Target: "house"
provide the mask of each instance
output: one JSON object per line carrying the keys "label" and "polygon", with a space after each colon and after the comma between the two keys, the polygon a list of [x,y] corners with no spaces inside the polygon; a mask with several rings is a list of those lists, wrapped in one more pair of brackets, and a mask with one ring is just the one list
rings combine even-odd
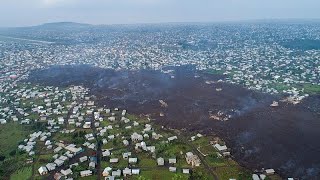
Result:
{"label": "house", "polygon": [[266,169],[265,171],[267,175],[271,175],[275,173],[275,170],[273,169]]}
{"label": "house", "polygon": [[96,163],[92,161],[89,163],[89,169],[95,169]]}
{"label": "house", "polygon": [[91,176],[92,175],[92,171],[90,170],[83,170],[85,171],[80,171],[80,176],[82,177]]}
{"label": "house", "polygon": [[108,150],[106,150],[102,152],[102,156],[105,157],[107,157],[111,155],[110,151]]}
{"label": "house", "polygon": [[164,159],[160,157],[160,158],[157,159],[157,162],[158,166],[163,166],[164,164]]}
{"label": "house", "polygon": [[118,169],[117,171],[112,171],[112,176],[120,177],[121,175],[121,170]]}
{"label": "house", "polygon": [[140,173],[140,169],[132,169],[132,175],[139,175]]}
{"label": "house", "polygon": [[225,145],[221,146],[221,145],[217,143],[217,144],[214,145],[214,146],[218,151],[223,152],[227,150],[227,146]]}
{"label": "house", "polygon": [[0,119],[0,124],[6,124],[8,122],[4,119]]}
{"label": "house", "polygon": [[252,177],[253,180],[260,180],[259,176],[257,174],[253,174]]}
{"label": "house", "polygon": [[131,135],[131,140],[135,142],[140,141],[144,140],[143,139],[143,136],[135,132]]}
{"label": "house", "polygon": [[129,158],[129,163],[132,164],[133,164],[137,163],[138,159],[136,158]]}
{"label": "house", "polygon": [[62,117],[58,117],[58,123],[59,125],[63,125],[64,123],[64,118]]}
{"label": "house", "polygon": [[53,162],[59,167],[62,166],[64,162],[65,161],[60,160],[62,159],[57,159]]}
{"label": "house", "polygon": [[62,147],[58,146],[58,147],[54,149],[54,153],[58,153],[59,151],[63,149]]}
{"label": "house", "polygon": [[186,161],[187,163],[192,165],[192,167],[196,166],[200,166],[201,163],[199,158],[196,154],[195,156],[192,152],[187,152],[185,157],[186,159]]}
{"label": "house", "polygon": [[118,158],[111,158],[109,162],[112,163],[118,163]]}
{"label": "house", "polygon": [[123,172],[123,176],[126,177],[127,175],[131,175],[132,173],[131,169],[127,168],[126,168],[121,172]]}
{"label": "house", "polygon": [[107,119],[110,121],[115,121],[115,117],[112,116]]}
{"label": "house", "polygon": [[84,162],[88,160],[88,157],[86,156],[82,156],[84,157],[80,157],[79,160],[80,162]]}
{"label": "house", "polygon": [[122,154],[123,159],[126,159],[130,157],[132,153],[130,152],[126,152]]}
{"label": "house", "polygon": [[48,171],[51,171],[55,170],[56,166],[56,164],[52,163],[48,163],[46,166],[46,169],[47,167]]}
{"label": "house", "polygon": [[60,180],[64,179],[64,175],[62,173],[58,173],[58,172],[54,174],[54,179],[56,180]]}
{"label": "house", "polygon": [[169,164],[175,164],[176,162],[176,158],[169,158]]}
{"label": "house", "polygon": [[124,116],[126,115],[126,110],[123,110],[121,115]]}
{"label": "house", "polygon": [[45,166],[41,166],[38,170],[38,171],[40,175],[44,175],[48,173],[48,171],[46,167]]}
{"label": "house", "polygon": [[188,169],[184,169],[182,170],[183,174],[189,174],[190,172],[190,170]]}
{"label": "house", "polygon": [[62,175],[63,174],[65,176],[67,176],[73,174],[72,170],[69,168],[70,169],[63,170],[63,169],[60,171]]}
{"label": "house", "polygon": [[123,140],[123,142],[124,146],[128,146],[129,145],[129,141],[127,140]]}
{"label": "house", "polygon": [[110,171],[113,169],[110,167],[106,167],[102,173],[102,176],[106,177],[110,175]]}
{"label": "house", "polygon": [[176,167],[169,167],[169,171],[172,172],[176,172]]}
{"label": "house", "polygon": [[177,136],[171,136],[173,137],[169,137],[168,140],[170,142],[174,140],[178,139]]}

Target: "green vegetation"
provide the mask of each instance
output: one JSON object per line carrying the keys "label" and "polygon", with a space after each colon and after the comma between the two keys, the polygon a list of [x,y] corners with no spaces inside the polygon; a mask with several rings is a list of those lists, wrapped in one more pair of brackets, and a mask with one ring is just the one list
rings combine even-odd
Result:
{"label": "green vegetation", "polygon": [[[141,173],[140,179],[142,179],[144,178],[148,180],[161,180],[166,179],[164,180],[176,179],[187,180],[189,176],[181,173],[174,173],[169,171],[168,168],[156,168],[158,169],[147,170],[143,170]],[[136,177],[136,179],[139,179],[139,177]]]}
{"label": "green vegetation", "polygon": [[314,94],[320,94],[320,85],[305,84],[303,85],[304,91],[305,93]]}
{"label": "green vegetation", "polygon": [[227,166],[225,167],[218,167],[215,172],[216,172],[219,179],[227,179],[234,178],[240,180],[244,180],[251,179],[251,173],[247,171],[239,166]]}
{"label": "green vegetation", "polygon": [[282,90],[286,90],[290,89],[290,86],[287,85],[279,82],[280,83],[275,83],[271,84],[270,88],[274,88],[275,89],[279,92],[281,93],[282,92],[284,91]]}
{"label": "green vegetation", "polygon": [[20,124],[12,122],[2,125],[0,125],[0,156],[3,156],[8,157],[10,153],[11,152],[16,150],[19,143],[19,142],[23,141],[29,133],[30,131],[28,127],[20,125]]}
{"label": "green vegetation", "polygon": [[205,70],[206,73],[216,75],[221,75],[225,72],[223,70],[209,69]]}
{"label": "green vegetation", "polygon": [[10,177],[10,180],[16,180],[29,179],[32,175],[32,168],[31,166],[27,166],[27,167],[22,168],[13,173]]}

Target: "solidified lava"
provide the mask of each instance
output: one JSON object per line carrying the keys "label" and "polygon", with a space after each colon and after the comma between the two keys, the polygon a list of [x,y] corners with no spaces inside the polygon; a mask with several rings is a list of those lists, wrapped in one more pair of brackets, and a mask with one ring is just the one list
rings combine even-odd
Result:
{"label": "solidified lava", "polygon": [[[109,70],[80,65],[82,66],[57,66],[47,69],[34,71],[30,76],[28,81],[44,85],[57,86],[82,85],[90,88],[90,94],[95,95],[97,104],[113,107],[125,108],[136,114],[150,114],[159,124],[175,128],[185,128],[192,131],[218,135],[227,141],[227,145],[232,148],[232,153],[238,162],[252,169],[275,168],[284,177],[292,176],[304,179],[320,178],[320,144],[318,140],[320,136],[320,121],[318,96],[311,96],[300,104],[296,105],[281,103],[279,107],[273,108],[269,106],[274,99],[278,101],[279,97],[251,91],[236,85],[216,82],[224,76],[215,76],[197,72],[192,66],[176,67],[167,67],[175,71],[168,74],[151,70],[131,71],[127,70],[119,71]],[[227,121],[217,121],[210,118],[210,112],[224,111],[231,118]],[[166,102],[169,107],[162,107],[158,100]],[[204,83],[207,81],[214,81],[215,83]],[[215,90],[220,87],[222,91]],[[163,117],[158,116],[163,113]]]}

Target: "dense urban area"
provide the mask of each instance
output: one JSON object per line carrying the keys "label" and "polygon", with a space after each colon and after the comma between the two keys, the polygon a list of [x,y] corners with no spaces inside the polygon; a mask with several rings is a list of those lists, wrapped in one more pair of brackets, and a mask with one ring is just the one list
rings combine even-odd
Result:
{"label": "dense urban area", "polygon": [[[90,93],[90,87],[75,85],[64,87],[45,86],[29,82],[28,78],[34,71],[59,66],[84,64],[104,69],[136,71],[143,69],[162,72],[174,80],[175,76],[167,67],[191,65],[199,72],[219,76],[219,80],[204,82],[209,85],[217,82],[236,85],[256,92],[274,95],[280,99],[269,104],[271,108],[277,108],[281,102],[295,105],[310,97],[320,95],[320,24],[316,22],[260,22],[208,24],[197,23],[189,24],[93,25],[64,22],[21,28],[0,28],[0,179],[175,179],[220,179],[224,180],[243,179],[261,180],[266,179],[292,179],[305,177],[298,173],[298,177],[282,174],[272,167],[265,167],[261,169],[250,169],[239,164],[232,156],[230,149],[221,137],[197,132],[188,132],[162,125],[146,114],[133,114],[131,109],[122,109],[106,104],[96,104],[97,97]],[[209,118],[224,121],[229,118],[218,112]],[[315,177],[319,171],[315,170],[301,173]],[[169,105],[163,100],[159,100],[159,106],[165,108]],[[224,88],[212,88],[214,92],[224,91]]]}

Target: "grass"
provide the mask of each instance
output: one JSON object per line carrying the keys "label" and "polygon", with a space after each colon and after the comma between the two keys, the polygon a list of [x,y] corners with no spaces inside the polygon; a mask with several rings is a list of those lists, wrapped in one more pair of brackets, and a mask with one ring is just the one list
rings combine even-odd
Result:
{"label": "grass", "polygon": [[283,90],[287,90],[290,89],[290,86],[286,85],[282,83],[273,83],[273,85],[272,83],[270,87],[275,89],[280,92],[283,92]]}
{"label": "grass", "polygon": [[[188,175],[183,174],[179,173],[176,173],[170,172],[168,168],[159,168],[155,169],[149,170],[144,170],[142,171],[140,176],[148,180],[170,180],[177,174],[181,174],[182,178],[183,179],[188,179]],[[132,179],[138,179],[138,177],[136,177]]]}
{"label": "grass", "polygon": [[8,156],[10,152],[17,149],[19,142],[23,141],[27,136],[30,133],[29,128],[27,128],[17,123],[11,122],[8,123],[3,125],[0,125],[0,155]]}
{"label": "grass", "polygon": [[206,159],[206,160],[210,166],[214,166],[215,167],[219,166],[223,166],[227,165],[227,161],[223,158],[219,158],[214,156],[215,155],[210,155],[204,158]]}
{"label": "grass", "polygon": [[220,75],[221,75],[225,72],[222,70],[208,69],[207,69],[205,72],[209,74]]}
{"label": "grass", "polygon": [[139,156],[139,160],[138,164],[139,163],[138,165],[141,167],[157,167],[157,165],[156,160],[153,159],[146,156]]}
{"label": "grass", "polygon": [[305,92],[311,94],[320,94],[320,85],[306,84],[303,85],[304,91]]}
{"label": "grass", "polygon": [[224,167],[218,167],[215,171],[219,179],[228,179],[232,178],[240,180],[244,180],[251,179],[251,173],[244,169],[239,166],[228,166]]}
{"label": "grass", "polygon": [[10,180],[14,180],[29,179],[32,175],[32,167],[30,166],[26,166],[28,167],[25,167],[21,169],[20,169],[15,172],[10,176]]}

